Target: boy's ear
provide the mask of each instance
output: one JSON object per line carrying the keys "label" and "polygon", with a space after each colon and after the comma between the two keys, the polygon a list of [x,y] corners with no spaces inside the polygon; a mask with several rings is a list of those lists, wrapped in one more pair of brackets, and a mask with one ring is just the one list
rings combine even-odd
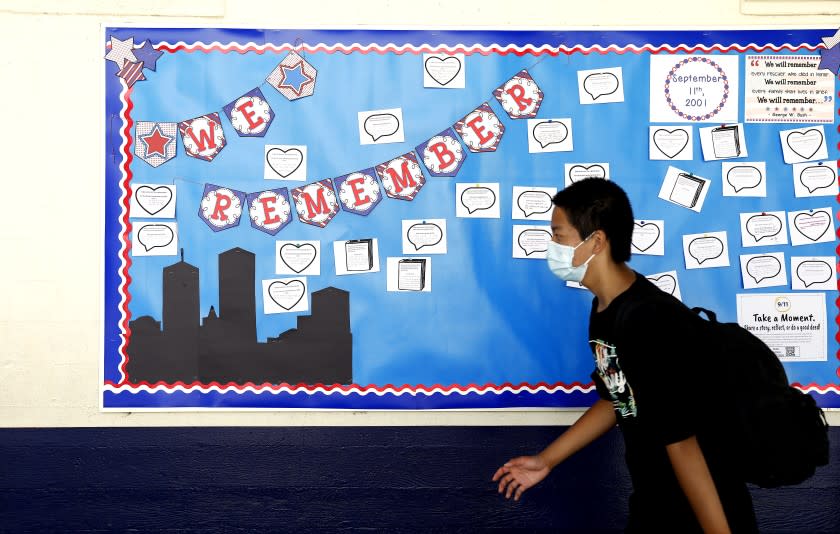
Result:
{"label": "boy's ear", "polygon": [[593,251],[595,253],[599,253],[606,249],[608,245],[608,240],[606,234],[601,230],[596,230],[592,237],[595,242],[595,245]]}

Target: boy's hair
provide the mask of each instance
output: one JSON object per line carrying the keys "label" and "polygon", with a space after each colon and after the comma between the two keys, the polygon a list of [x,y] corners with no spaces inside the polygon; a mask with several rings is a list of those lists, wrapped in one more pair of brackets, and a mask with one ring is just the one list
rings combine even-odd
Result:
{"label": "boy's hair", "polygon": [[577,230],[581,237],[585,238],[598,230],[603,230],[610,242],[612,259],[617,263],[630,261],[634,219],[630,202],[624,190],[609,179],[589,178],[572,184],[556,194],[553,199],[554,205],[563,209],[573,227]]}

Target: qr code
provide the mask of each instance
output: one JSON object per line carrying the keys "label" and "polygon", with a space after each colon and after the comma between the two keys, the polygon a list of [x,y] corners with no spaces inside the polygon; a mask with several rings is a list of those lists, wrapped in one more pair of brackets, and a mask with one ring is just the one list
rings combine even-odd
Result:
{"label": "qr code", "polygon": [[798,355],[797,347],[795,346],[785,346],[785,357],[797,357]]}

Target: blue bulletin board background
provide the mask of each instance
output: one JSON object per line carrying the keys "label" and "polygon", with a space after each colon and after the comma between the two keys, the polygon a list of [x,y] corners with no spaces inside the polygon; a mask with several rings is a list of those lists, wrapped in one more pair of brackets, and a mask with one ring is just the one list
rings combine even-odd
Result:
{"label": "blue bulletin board background", "polygon": [[[591,293],[567,287],[549,271],[544,260],[511,258],[513,224],[535,224],[511,219],[512,186],[563,186],[564,163],[609,162],[611,178],[629,192],[637,219],[665,219],[665,256],[633,256],[630,266],[644,275],[676,270],[684,303],[715,309],[722,320],[735,322],[737,293],[791,292],[790,287],[743,290],[738,254],[784,252],[789,271],[789,256],[835,256],[836,242],[794,247],[788,245],[742,249],[738,213],[836,207],[834,197],[795,198],[790,166],[783,162],[778,132],[801,124],[744,124],[749,161],[766,161],[768,185],[766,198],[722,197],[721,161],[702,161],[698,125],[694,125],[694,160],[673,162],[649,160],[649,71],[651,54],[722,54],[740,57],[739,121],[744,121],[744,54],[818,54],[822,37],[833,35],[835,29],[694,31],[567,31],[264,30],[117,27],[105,29],[106,53],[111,37],[140,44],[147,40],[163,54],[131,89],[126,88],[113,61],[105,61],[105,276],[102,408],[118,410],[186,408],[419,409],[583,407],[597,398],[589,376],[594,366],[586,334]],[[353,384],[150,382],[132,380],[125,364],[133,349],[129,323],[142,316],[163,319],[162,273],[178,256],[133,256],[126,189],[130,183],[176,185],[178,235],[186,263],[199,269],[201,318],[219,307],[218,255],[237,246],[255,254],[256,339],[264,341],[296,326],[299,313],[263,314],[261,280],[275,279],[276,240],[320,240],[322,274],[308,278],[310,293],[331,286],[349,292]],[[457,121],[486,101],[506,127],[496,152],[469,153],[456,178],[430,178],[411,202],[385,197],[367,217],[341,211],[324,229],[301,223],[296,217],[274,237],[250,227],[246,213],[238,227],[214,233],[197,215],[205,183],[247,192],[302,185],[371,167],[405,153]],[[227,145],[211,163],[186,155],[180,136],[175,158],[156,168],[133,156],[136,121],[177,122],[214,112],[220,113]],[[432,291],[421,293],[386,292],[386,257],[402,256],[402,221],[406,219],[447,219],[448,252],[432,256]],[[525,68],[545,93],[537,118],[572,118],[574,151],[529,154],[526,120],[511,120],[491,92]],[[840,407],[836,291],[825,292],[829,322],[828,361],[787,363],[788,376],[827,407]],[[276,115],[264,137],[239,137],[221,108],[258,86]],[[267,76],[293,48],[318,69],[314,95],[290,101],[265,82]],[[703,212],[696,213],[656,197],[669,164],[712,180]],[[727,231],[730,267],[686,270],[682,253],[682,234]],[[578,103],[577,70],[622,67],[625,102],[596,105]],[[455,183],[499,182],[501,217],[497,219],[455,218]],[[364,275],[337,276],[334,269],[332,241],[377,238],[381,271]],[[401,107],[406,139],[402,144],[360,145],[357,112]],[[306,182],[267,181],[263,177],[265,144],[307,145]],[[466,87],[448,90],[423,88],[423,52],[465,53]],[[837,116],[825,127],[829,160],[838,160]]]}

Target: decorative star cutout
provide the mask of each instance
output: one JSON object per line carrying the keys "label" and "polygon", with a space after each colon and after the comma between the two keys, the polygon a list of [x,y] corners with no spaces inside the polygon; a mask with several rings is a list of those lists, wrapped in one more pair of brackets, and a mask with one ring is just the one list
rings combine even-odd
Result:
{"label": "decorative star cutout", "polygon": [[831,49],[840,44],[840,30],[839,28],[833,36],[821,38],[823,43],[827,49]]}
{"label": "decorative star cutout", "polygon": [[134,42],[134,36],[122,41],[113,36],[110,36],[111,47],[110,51],[106,54],[105,59],[116,63],[121,69],[126,61],[133,63],[138,61],[133,52]]}
{"label": "decorative star cutout", "polygon": [[820,50],[820,55],[821,57],[818,69],[823,70],[823,69],[828,70],[836,75],[837,75],[840,70],[840,45],[835,45],[834,47],[827,50]]}
{"label": "decorative star cutout", "polygon": [[141,47],[133,50],[133,52],[137,59],[137,61],[142,61],[145,69],[146,68],[156,72],[156,60],[164,53],[161,51],[155,50],[148,39],[146,40]]}
{"label": "decorative star cutout", "polygon": [[303,62],[301,61],[291,67],[281,66],[282,76],[277,88],[288,88],[293,91],[296,95],[300,96],[305,85],[314,81],[312,77],[308,76],[303,69]]}
{"label": "decorative star cutout", "polygon": [[123,66],[115,75],[123,79],[128,87],[131,88],[138,81],[146,80],[146,79],[142,72],[143,66],[143,62],[137,62],[131,63],[126,60]]}
{"label": "decorative star cutout", "polygon": [[146,158],[156,154],[166,158],[166,147],[173,139],[162,134],[159,124],[155,126],[151,133],[140,137],[146,146]]}

